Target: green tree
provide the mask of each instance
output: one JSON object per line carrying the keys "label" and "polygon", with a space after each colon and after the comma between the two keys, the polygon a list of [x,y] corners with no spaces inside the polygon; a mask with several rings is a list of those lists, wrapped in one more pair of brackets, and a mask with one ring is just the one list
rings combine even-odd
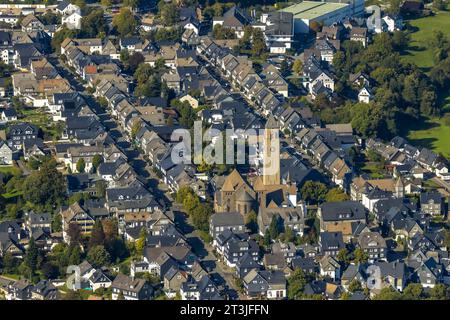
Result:
{"label": "green tree", "polygon": [[97,101],[101,107],[101,108],[106,109],[108,106],[108,100],[107,102],[106,98],[102,97],[98,97],[97,100]]}
{"label": "green tree", "polygon": [[353,293],[357,291],[361,291],[362,289],[361,283],[356,279],[355,279],[351,281],[349,285],[349,290],[352,294]]}
{"label": "green tree", "polygon": [[125,64],[128,64],[128,62],[130,55],[128,50],[127,49],[123,49],[122,51],[121,49],[120,56],[120,61]]}
{"label": "green tree", "polygon": [[236,37],[234,30],[231,29],[223,26],[219,24],[216,24],[213,28],[213,35],[214,39],[220,40],[229,39],[235,39]]}
{"label": "green tree", "polygon": [[450,57],[449,57],[437,64],[431,69],[430,74],[430,78],[434,84],[439,88],[437,89],[442,89],[446,88],[449,84],[450,76]]}
{"label": "green tree", "polygon": [[436,284],[433,288],[432,287],[429,293],[431,301],[432,300],[447,300],[448,298],[448,291],[447,286],[441,283],[438,284]]}
{"label": "green tree", "polygon": [[61,216],[60,214],[56,214],[52,216],[51,228],[53,232],[61,232],[62,230],[62,221]]}
{"label": "green tree", "polygon": [[281,75],[285,77],[289,75],[290,71],[289,64],[287,60],[288,59],[283,59],[280,65],[280,71]]}
{"label": "green tree", "polygon": [[239,41],[239,47],[242,49],[248,50],[251,49],[251,42],[253,31],[253,27],[249,25],[244,27],[244,32],[243,36]]}
{"label": "green tree", "polygon": [[271,242],[271,238],[269,230],[266,230],[265,234],[264,232],[263,243],[266,248],[266,249],[270,247],[272,240]]}
{"label": "green tree", "polygon": [[60,22],[60,16],[57,14],[49,10],[48,10],[44,13],[46,14],[41,15],[39,19],[46,25],[59,24]]}
{"label": "green tree", "polygon": [[26,253],[24,261],[25,264],[30,273],[30,279],[32,275],[33,276],[37,269],[38,259],[39,252],[34,239],[32,236],[28,244],[28,248],[26,249]]}
{"label": "green tree", "polygon": [[350,200],[350,198],[341,188],[337,187],[330,189],[327,193],[325,197],[325,201],[330,202],[338,202]]}
{"label": "green tree", "polygon": [[272,218],[271,222],[269,226],[268,231],[270,235],[270,238],[275,240],[276,239],[277,239],[280,233],[280,220],[278,215],[273,215]]}
{"label": "green tree", "polygon": [[131,135],[133,140],[135,139],[137,134],[141,128],[141,122],[139,121],[135,121],[132,126],[131,131]]}
{"label": "green tree", "polygon": [[420,112],[422,115],[431,116],[435,116],[439,115],[440,111],[436,103],[437,99],[437,96],[434,90],[427,89],[422,91],[420,101]]}
{"label": "green tree", "polygon": [[140,64],[142,64],[145,60],[144,56],[139,52],[134,52],[133,54],[129,56],[127,63],[127,69],[132,73],[134,73],[136,71]]}
{"label": "green tree", "polygon": [[251,210],[250,212],[245,218],[246,227],[252,232],[250,233],[257,233],[258,229],[257,220],[257,213],[256,215],[255,211]]}
{"label": "green tree", "polygon": [[106,33],[108,31],[107,27],[108,28],[104,18],[104,13],[102,9],[93,9],[88,15],[83,17],[81,21],[81,33],[86,37],[96,37],[102,33]]}
{"label": "green tree", "polygon": [[257,28],[253,30],[252,37],[252,55],[255,57],[259,57],[267,50],[263,31],[261,29]]}
{"label": "green tree", "polygon": [[195,120],[196,120],[196,113],[195,111],[187,101],[181,102],[177,99],[175,99],[171,101],[171,106],[175,108],[180,115],[179,119],[179,123],[184,126],[188,128],[192,128]]}
{"label": "green tree", "polygon": [[348,292],[344,292],[344,294],[343,292],[340,298],[340,300],[349,300],[351,296],[352,295]]}
{"label": "green tree", "polygon": [[95,184],[95,188],[97,197],[100,198],[104,198],[106,194],[107,185],[105,181],[103,180],[98,180]]}
{"label": "green tree", "polygon": [[201,231],[208,232],[209,230],[209,221],[212,210],[210,206],[206,204],[200,204],[192,210],[191,214],[192,222],[195,228]]}
{"label": "green tree", "polygon": [[284,232],[283,237],[283,241],[286,243],[290,242],[294,242],[296,237],[294,232],[291,228],[287,227]]}
{"label": "green tree", "polygon": [[85,167],[86,167],[84,158],[80,158],[77,162],[76,164],[76,168],[77,172],[82,173],[85,171]]}
{"label": "green tree", "polygon": [[403,297],[401,297],[405,300],[419,300],[421,297],[423,292],[423,288],[421,284],[419,283],[411,283],[407,285],[403,291]]}
{"label": "green tree", "polygon": [[447,58],[450,50],[450,44],[449,40],[447,36],[443,31],[439,30],[435,30],[432,34],[429,40],[429,46],[431,49],[433,53],[433,57],[435,61],[435,63],[438,63]]}
{"label": "green tree", "polygon": [[71,244],[68,249],[67,256],[68,254],[68,265],[79,265],[81,262],[81,250],[79,245],[75,244],[73,245]]}
{"label": "green tree", "polygon": [[42,273],[46,279],[56,279],[59,275],[59,271],[56,265],[49,261],[48,261],[43,264],[41,269]]}
{"label": "green tree", "polygon": [[410,38],[409,34],[405,32],[400,30],[395,30],[397,31],[394,31],[392,38],[394,48],[399,51],[407,49],[408,46],[410,42]]}
{"label": "green tree", "polygon": [[100,220],[96,220],[96,221],[93,228],[91,232],[91,235],[89,241],[89,246],[90,248],[101,245],[104,245],[105,239],[105,235],[104,233],[102,224]]}
{"label": "green tree", "polygon": [[98,268],[106,266],[110,264],[110,256],[108,252],[103,245],[98,245],[94,246],[89,250],[87,255],[87,259],[94,267]]}
{"label": "green tree", "polygon": [[132,12],[127,8],[122,8],[119,13],[113,19],[113,26],[121,36],[126,36],[134,33],[136,29],[137,25],[137,21]]}
{"label": "green tree", "polygon": [[400,9],[402,2],[401,0],[389,0],[389,5],[387,10],[389,14],[395,15],[399,14],[400,10]]}
{"label": "green tree", "polygon": [[11,252],[8,251],[4,254],[3,259],[3,272],[6,273],[14,274],[17,273],[17,269],[18,263],[17,259],[13,256]]}
{"label": "green tree", "polygon": [[368,261],[368,257],[367,253],[366,253],[360,248],[356,248],[353,254],[354,256],[354,262],[357,263],[364,263]]}
{"label": "green tree", "polygon": [[146,228],[143,227],[140,232],[140,236],[139,237],[136,241],[135,245],[137,254],[140,256],[144,255],[143,254],[144,248],[146,244],[147,235],[147,231]]}
{"label": "green tree", "polygon": [[363,103],[357,103],[351,108],[351,112],[353,116],[351,123],[354,129],[361,134],[366,137],[372,137],[377,136],[381,126],[382,117],[380,108],[372,103],[367,104]]}
{"label": "green tree", "polygon": [[165,3],[159,7],[159,15],[160,13],[162,23],[166,26],[172,26],[178,22],[179,18],[179,9],[172,3]]}
{"label": "green tree", "polygon": [[447,250],[450,250],[450,229],[446,229],[444,232],[444,246],[447,247]]}
{"label": "green tree", "polygon": [[86,5],[86,4],[85,0],[73,0],[73,3],[78,6],[81,10],[85,9]]}
{"label": "green tree", "polygon": [[23,196],[24,200],[32,204],[37,210],[44,209],[53,210],[56,206],[61,205],[66,197],[66,182],[64,177],[56,168],[56,163],[54,160],[50,160],[43,163],[41,166],[39,171],[34,171],[29,175],[28,175],[23,184],[23,190],[26,190]]}
{"label": "green tree", "polygon": [[303,66],[303,62],[299,59],[295,59],[295,60],[292,66],[292,70],[296,75],[300,75],[302,74]]}
{"label": "green tree", "polygon": [[344,263],[344,264],[348,264],[349,260],[349,253],[347,249],[345,248],[341,249],[340,249],[336,257],[338,261]]}
{"label": "green tree", "polygon": [[401,300],[402,296],[399,292],[395,290],[391,287],[387,287],[382,289],[381,289],[380,293],[372,298],[374,299],[372,300]]}
{"label": "green tree", "polygon": [[303,200],[309,203],[316,203],[321,202],[324,200],[327,193],[328,189],[324,183],[312,181],[308,181],[302,186],[301,191],[301,196]]}
{"label": "green tree", "polygon": [[297,300],[301,298],[303,294],[306,284],[312,281],[313,280],[311,276],[307,274],[300,268],[297,268],[291,275],[287,280],[287,294],[289,299],[293,300]]}
{"label": "green tree", "polygon": [[100,154],[96,154],[92,159],[92,164],[95,169],[96,171],[100,165],[104,161],[102,156]]}
{"label": "green tree", "polygon": [[67,233],[70,239],[70,243],[74,243],[75,244],[79,242],[81,238],[81,230],[77,222],[71,222],[68,227]]}

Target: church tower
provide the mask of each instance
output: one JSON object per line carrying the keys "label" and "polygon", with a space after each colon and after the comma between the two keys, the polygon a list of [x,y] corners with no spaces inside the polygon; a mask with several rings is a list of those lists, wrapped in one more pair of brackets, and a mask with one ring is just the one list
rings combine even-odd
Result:
{"label": "church tower", "polygon": [[395,184],[395,197],[400,198],[404,197],[405,190],[404,189],[404,184],[400,175]]}
{"label": "church tower", "polygon": [[263,184],[267,186],[272,185],[280,185],[280,150],[279,131],[279,127],[275,118],[271,115],[266,124],[264,133],[263,150]]}

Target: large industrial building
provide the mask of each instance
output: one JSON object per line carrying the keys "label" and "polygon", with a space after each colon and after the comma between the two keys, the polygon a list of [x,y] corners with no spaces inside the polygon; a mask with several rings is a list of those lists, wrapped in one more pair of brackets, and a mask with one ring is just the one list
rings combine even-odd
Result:
{"label": "large industrial building", "polygon": [[336,22],[341,21],[347,17],[361,16],[364,12],[364,6],[365,0],[328,0],[323,2],[315,1],[303,1],[280,10],[280,11],[292,13],[294,16],[294,33],[308,33],[310,29],[310,24],[314,21],[328,26]]}

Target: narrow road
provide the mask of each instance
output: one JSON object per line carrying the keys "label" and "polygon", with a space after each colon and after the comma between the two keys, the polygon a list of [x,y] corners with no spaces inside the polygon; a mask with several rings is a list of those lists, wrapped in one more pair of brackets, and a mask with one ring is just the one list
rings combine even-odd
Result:
{"label": "narrow road", "polygon": [[[102,124],[109,133],[118,147],[127,157],[129,163],[144,182],[146,182],[146,186],[151,190],[155,197],[166,205],[170,205],[171,201],[164,193],[169,189],[165,184],[163,184],[158,180],[155,181],[155,176],[148,164],[145,160],[143,155],[139,151],[131,142],[127,133],[121,126],[106,110],[102,109],[92,95],[87,92],[85,87],[65,64],[59,59],[53,56],[52,60],[58,72],[68,80],[74,89],[81,93],[86,100],[88,104],[98,116]],[[157,187],[162,186],[162,191]]]}
{"label": "narrow road", "polygon": [[227,267],[220,261],[218,261],[213,252],[214,250],[211,245],[202,240],[200,233],[189,223],[187,215],[179,204],[173,202],[173,210],[175,214],[175,222],[177,227],[185,236],[194,253],[199,257],[202,265],[208,272],[217,286],[224,287],[229,299],[233,300],[238,299],[243,299],[244,297],[238,294],[238,291],[235,285],[233,277],[233,270]]}

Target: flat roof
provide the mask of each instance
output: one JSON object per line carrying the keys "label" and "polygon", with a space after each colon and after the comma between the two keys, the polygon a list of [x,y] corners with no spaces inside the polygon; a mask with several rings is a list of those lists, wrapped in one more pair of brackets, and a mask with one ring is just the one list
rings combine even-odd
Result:
{"label": "flat roof", "polygon": [[313,19],[322,16],[339,9],[349,6],[349,3],[336,3],[328,2],[306,1],[298,3],[280,10],[280,11],[293,13],[295,19]]}

